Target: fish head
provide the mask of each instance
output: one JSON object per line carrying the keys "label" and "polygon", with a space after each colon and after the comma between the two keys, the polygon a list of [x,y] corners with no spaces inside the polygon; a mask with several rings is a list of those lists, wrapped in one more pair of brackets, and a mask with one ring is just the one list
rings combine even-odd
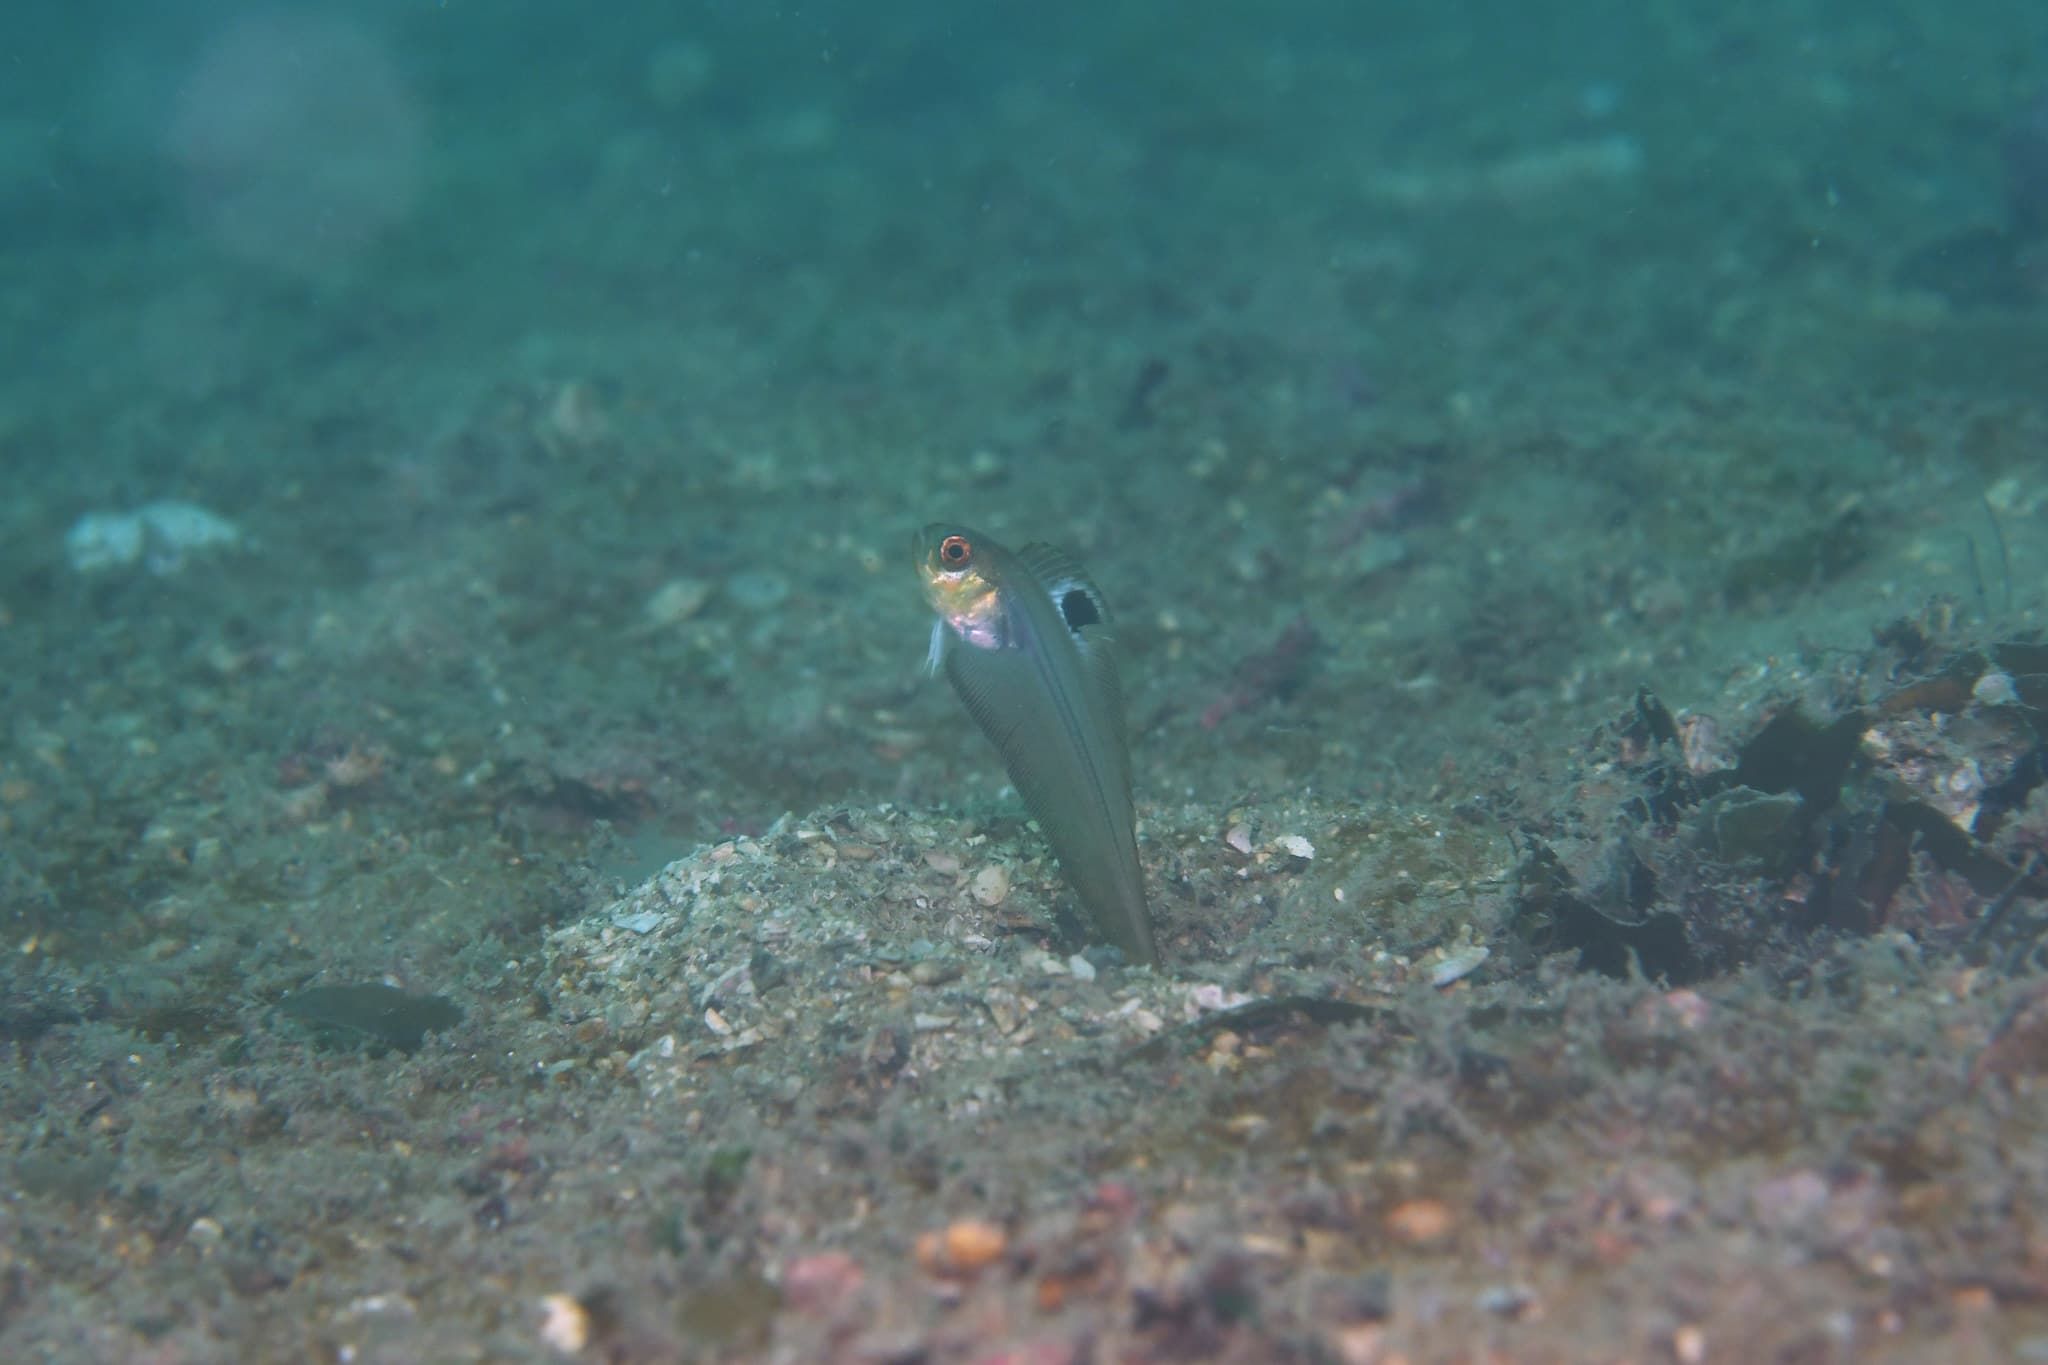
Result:
{"label": "fish head", "polygon": [[944,626],[963,641],[980,648],[998,648],[1003,642],[1003,601],[999,583],[1002,549],[976,532],[955,524],[933,523],[919,531],[912,542],[917,568],[926,599]]}

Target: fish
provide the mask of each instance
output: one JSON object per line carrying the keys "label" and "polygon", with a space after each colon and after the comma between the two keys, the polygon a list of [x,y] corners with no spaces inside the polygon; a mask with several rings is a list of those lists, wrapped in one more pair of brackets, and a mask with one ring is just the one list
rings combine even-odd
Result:
{"label": "fish", "polygon": [[1037,542],[1013,551],[967,527],[935,522],[913,536],[913,554],[926,599],[935,613],[927,661],[929,672],[944,671],[968,712],[1003,757],[1011,782],[1043,833],[1077,898],[1098,931],[1134,965],[1157,965],[1158,953],[1136,838],[1131,765],[1115,645],[1108,606],[1089,576],[1062,550]]}

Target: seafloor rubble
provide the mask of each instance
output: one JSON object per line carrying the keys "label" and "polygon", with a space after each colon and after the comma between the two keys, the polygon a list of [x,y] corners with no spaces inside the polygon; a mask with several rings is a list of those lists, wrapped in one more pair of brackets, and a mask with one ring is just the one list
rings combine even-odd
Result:
{"label": "seafloor rubble", "polygon": [[[544,1076],[580,1104],[619,1106],[670,1160],[642,1168],[627,1137],[611,1167],[564,1161],[547,1198],[587,1202],[646,1254],[599,1255],[566,1291],[554,1329],[631,1360],[688,1340],[712,1358],[1037,1361],[1213,1359],[1992,1359],[2041,1350],[2047,1247],[2031,1222],[2048,1164],[2037,1138],[2048,1026],[2033,965],[2039,930],[2043,648],[2018,641],[1949,649],[1905,621],[1830,671],[1761,680],[1721,718],[1672,714],[1644,693],[1587,743],[1561,802],[1526,793],[1497,822],[1314,802],[1217,812],[1154,809],[1146,834],[1169,968],[1156,975],[1046,948],[1061,889],[1027,832],[890,810],[825,810],[695,853],[548,941]],[[489,1179],[495,1197],[530,1199],[527,1172]]]}
{"label": "seafloor rubble", "polygon": [[212,1360],[260,1343],[270,1358],[367,1361],[551,1359],[849,1362],[2012,1360],[2048,1353],[2048,1149],[2041,1143],[2048,1009],[2041,978],[2044,646],[1970,637],[1940,608],[1883,629],[1870,647],[1741,673],[1709,708],[1675,712],[1641,692],[1550,766],[1556,777],[1416,805],[1349,795],[1141,805],[1164,969],[1136,972],[1089,948],[1039,840],[1009,809],[832,805],[699,849],[637,885],[584,885],[586,911],[457,1002],[383,983],[325,980],[243,1032],[193,1002],[92,995],[87,980],[16,954],[6,1023],[18,1061],[5,1090],[15,1186],[0,1212],[0,1330],[48,1358]]}

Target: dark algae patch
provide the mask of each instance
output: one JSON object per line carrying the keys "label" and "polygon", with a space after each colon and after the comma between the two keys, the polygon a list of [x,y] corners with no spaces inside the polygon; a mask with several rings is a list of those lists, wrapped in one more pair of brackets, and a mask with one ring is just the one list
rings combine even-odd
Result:
{"label": "dark algae patch", "polygon": [[285,1015],[311,1026],[322,1040],[342,1045],[368,1043],[410,1052],[420,1046],[426,1034],[454,1027],[463,1017],[463,1011],[447,998],[436,995],[415,995],[379,982],[359,985],[315,987],[289,996],[279,1006]]}

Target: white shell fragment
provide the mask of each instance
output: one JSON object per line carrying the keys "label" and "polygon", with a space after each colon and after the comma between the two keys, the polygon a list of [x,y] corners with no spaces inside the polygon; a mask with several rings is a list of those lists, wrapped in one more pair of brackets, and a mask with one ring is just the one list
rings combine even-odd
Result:
{"label": "white shell fragment", "polygon": [[1292,857],[1307,860],[1313,859],[1315,855],[1314,845],[1306,838],[1299,835],[1286,835],[1274,840],[1275,846]]}
{"label": "white shell fragment", "polygon": [[677,625],[697,615],[712,595],[713,585],[703,580],[691,578],[678,578],[669,581],[653,593],[643,607],[644,627],[648,630],[660,630]]}
{"label": "white shell fragment", "polygon": [[1011,878],[1008,868],[1000,863],[992,863],[978,870],[969,886],[975,901],[986,907],[997,907],[1008,897],[1011,887]]}
{"label": "white shell fragment", "polygon": [[239,548],[246,538],[235,524],[194,503],[158,500],[131,512],[94,512],[81,517],[66,534],[65,549],[72,567],[81,574],[142,565],[152,575],[165,576],[181,571],[194,554]]}
{"label": "white shell fragment", "polygon": [[2015,682],[2009,674],[1998,670],[1982,675],[1973,686],[1972,695],[1975,702],[1983,706],[2000,706],[2016,704],[2019,699]]}
{"label": "white shell fragment", "polygon": [[1477,970],[1491,956],[1488,946],[1475,944],[1453,949],[1431,970],[1430,981],[1433,986],[1440,988],[1448,986]]}
{"label": "white shell fragment", "polygon": [[541,1340],[559,1354],[576,1355],[587,1346],[591,1333],[591,1320],[587,1309],[570,1294],[554,1293],[543,1296],[540,1301],[541,1321],[538,1329]]}

